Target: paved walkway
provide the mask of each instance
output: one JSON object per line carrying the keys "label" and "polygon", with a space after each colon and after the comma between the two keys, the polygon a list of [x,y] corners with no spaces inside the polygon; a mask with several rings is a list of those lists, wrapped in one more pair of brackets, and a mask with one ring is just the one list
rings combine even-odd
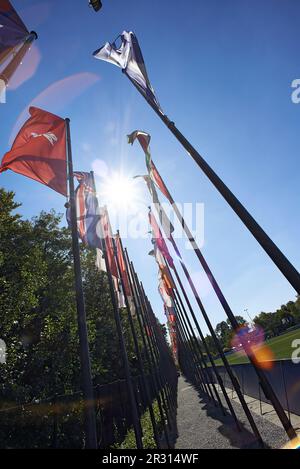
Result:
{"label": "paved walkway", "polygon": [[[237,398],[232,400],[233,406],[242,427],[242,432],[238,432],[235,424],[230,414],[223,416],[222,412],[204,397],[199,395],[196,389],[182,377],[179,377],[178,389],[177,429],[174,430],[175,449],[213,449],[230,448],[234,449],[243,448],[257,448],[258,446],[254,439],[251,429],[240,404],[236,402]],[[287,437],[283,429],[263,416],[253,412],[254,419],[265,443],[266,447],[273,448],[281,448],[287,441]]]}

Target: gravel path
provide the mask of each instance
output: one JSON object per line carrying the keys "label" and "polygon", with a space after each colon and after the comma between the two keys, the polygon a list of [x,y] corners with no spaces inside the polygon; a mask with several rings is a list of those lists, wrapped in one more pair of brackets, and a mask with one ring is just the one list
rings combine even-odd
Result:
{"label": "gravel path", "polygon": [[[179,377],[178,389],[177,428],[174,432],[177,436],[174,447],[178,449],[217,449],[230,448],[234,449],[241,448],[257,448],[258,446],[254,439],[251,429],[240,404],[236,402],[236,399],[232,401],[233,406],[242,427],[242,432],[238,432],[230,413],[225,417],[220,410],[207,400],[207,398],[199,395],[196,389],[182,377]],[[252,413],[267,448],[281,448],[287,441],[287,437],[283,429],[258,414]]]}

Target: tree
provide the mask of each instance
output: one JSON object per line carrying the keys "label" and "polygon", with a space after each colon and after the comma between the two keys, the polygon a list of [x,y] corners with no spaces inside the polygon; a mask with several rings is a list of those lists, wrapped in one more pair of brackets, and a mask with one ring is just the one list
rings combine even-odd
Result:
{"label": "tree", "polygon": [[[48,399],[49,404],[41,406],[38,411],[14,411],[1,413],[0,447],[44,447],[52,444],[49,440],[53,427],[53,407],[51,403],[55,395],[71,395],[80,391],[80,368],[73,267],[70,231],[61,225],[62,216],[53,212],[44,212],[30,220],[23,220],[16,211],[21,206],[14,201],[14,193],[0,189],[0,336],[7,344],[7,361],[5,365],[0,364],[0,388],[2,409],[26,402],[33,402]],[[92,369],[94,384],[103,384],[125,377],[120,354],[106,273],[96,271],[94,252],[81,246],[81,255]],[[71,404],[67,399],[65,406],[60,406],[58,415],[61,444],[66,447],[82,447],[80,406]],[[132,372],[137,375],[136,358],[126,312],[122,311],[121,316]]]}
{"label": "tree", "polygon": [[[213,339],[210,335],[206,335],[205,339],[207,346],[209,350],[212,355],[217,355],[218,353],[218,351],[216,347],[215,343]],[[205,349],[203,349],[203,353],[205,353]]]}

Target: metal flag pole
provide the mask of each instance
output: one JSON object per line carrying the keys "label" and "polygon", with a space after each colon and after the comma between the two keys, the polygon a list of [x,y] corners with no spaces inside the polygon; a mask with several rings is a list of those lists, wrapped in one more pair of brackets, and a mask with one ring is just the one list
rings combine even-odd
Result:
{"label": "metal flag pole", "polygon": [[12,54],[17,47],[18,46],[12,46],[6,49],[1,53],[0,54],[0,65],[6,61],[8,57]]}
{"label": "metal flag pole", "polygon": [[170,391],[169,383],[167,377],[165,365],[166,365],[165,355],[164,354],[165,350],[163,349],[162,344],[158,336],[156,319],[153,312],[152,307],[145,293],[142,282],[140,282],[140,286],[141,290],[142,298],[145,305],[145,316],[148,327],[151,332],[150,336],[153,340],[154,352],[156,356],[158,364],[161,370],[161,374],[164,393],[165,391],[166,401],[170,410],[174,409],[174,405]]}
{"label": "metal flag pole", "polygon": [[[20,64],[21,64],[22,60],[27,52],[30,48],[34,40],[38,38],[37,32],[32,31],[27,37],[21,47],[17,52],[12,59],[5,68],[0,74],[0,80],[3,80],[6,86],[7,86],[10,80]],[[7,57],[13,50],[14,48],[7,54],[0,60],[4,61]]]}
{"label": "metal flag pole", "polygon": [[75,284],[77,311],[77,315],[79,339],[80,354],[82,381],[82,386],[84,402],[85,425],[86,443],[86,449],[97,449],[97,440],[95,407],[89,349],[85,307],[82,280],[79,245],[77,227],[76,200],[75,202],[73,171],[72,155],[70,131],[70,121],[67,117],[65,121],[66,125],[67,149],[68,170],[69,182],[69,195],[72,241],[72,247],[74,263]]}
{"label": "metal flag pole", "polygon": [[[153,161],[151,160],[153,167],[161,179],[162,182],[167,193],[167,197],[173,208],[175,213],[191,244],[193,249],[205,272],[207,277],[213,288],[229,320],[234,331],[238,332],[240,326],[239,325],[222,291],[207,263],[189,228],[179,210],[173,198],[164,182]],[[253,356],[252,356],[245,350],[249,360],[252,364],[255,370],[265,395],[269,398],[288,436],[292,439],[296,437],[296,433],[289,419],[286,415],[282,406],[267,378],[264,372],[260,369]],[[174,247],[174,240],[171,240]],[[177,247],[174,248],[176,252]]]}
{"label": "metal flag pole", "polygon": [[[240,425],[236,415],[225,387],[222,379],[214,362],[214,360],[211,354],[206,341],[194,312],[191,304],[178,273],[176,268],[174,265],[174,272],[181,291],[184,297],[186,303],[188,307],[198,332],[206,353],[210,362],[211,366],[216,378],[216,380],[219,384],[227,404],[231,414],[235,421],[237,427],[240,432],[241,430]],[[200,354],[202,352],[200,345],[199,347]],[[192,324],[191,326],[193,331]],[[197,344],[198,342],[196,337]]]}
{"label": "metal flag pole", "polygon": [[[142,379],[143,385],[145,392],[147,405],[148,405],[151,422],[152,425],[154,438],[157,448],[159,448],[159,437],[152,403],[150,393],[143,366],[143,362],[133,320],[129,302],[123,278],[119,259],[115,239],[113,239],[114,253],[115,259],[117,266],[118,270],[126,306],[129,324],[130,324],[131,331],[134,342],[135,352],[137,356],[138,364]],[[122,241],[118,231],[117,230],[118,241],[119,239],[120,253],[124,262],[130,290],[132,298],[134,298],[132,287],[128,271],[127,263],[125,261],[124,253],[123,248]]]}
{"label": "metal flag pole", "polygon": [[135,274],[143,306],[144,306],[144,320],[147,328],[149,332],[148,336],[152,347],[154,358],[156,364],[161,390],[163,402],[166,413],[169,428],[171,429],[172,425],[170,417],[170,411],[174,406],[168,389],[168,385],[166,377],[165,370],[162,369],[163,355],[157,340],[157,335],[149,314],[149,305],[147,302],[146,297],[141,284],[138,279],[136,274]]}
{"label": "metal flag pole", "polygon": [[138,291],[136,287],[135,280],[133,273],[134,269],[132,264],[129,259],[128,253],[125,247],[124,254],[125,252],[126,263],[130,274],[129,278],[132,286],[134,303],[136,309],[138,322],[143,344],[146,359],[149,364],[151,372],[151,379],[152,388],[156,397],[157,401],[164,433],[166,441],[168,448],[170,448],[170,444],[167,431],[165,422],[165,418],[160,395],[160,388],[158,380],[156,374],[155,366],[155,362],[153,357],[151,353],[151,347],[148,340],[147,333],[144,322],[142,319],[142,309],[141,302]]}
{"label": "metal flag pole", "polygon": [[[256,363],[255,358],[245,350],[245,352],[249,360],[252,364],[259,379],[260,384],[266,397],[270,400],[286,432],[290,439],[296,438],[297,434],[290,421],[286,415],[282,406],[277,396],[263,371],[259,367],[258,363]],[[200,299],[194,284],[185,265],[179,252],[173,237],[171,234],[170,239],[174,248],[178,255],[183,270],[195,297],[196,301],[208,326],[215,343],[221,356],[227,372],[233,376],[232,371],[226,357],[221,348],[212,326],[210,322],[204,307]],[[236,391],[240,400],[244,401],[245,407],[243,406],[245,411],[249,412],[249,417],[251,414],[238,385]],[[233,329],[237,330],[237,327]],[[236,319],[234,318],[236,323]]]}
{"label": "metal flag pole", "polygon": [[[152,306],[147,296],[146,296],[142,282],[140,282],[140,285],[146,308],[145,311],[148,319],[148,323],[151,328],[153,332],[153,337],[157,352],[159,357],[161,361],[165,362],[169,356],[174,366],[174,360],[170,356],[170,354],[166,344],[162,337],[162,331],[158,327],[157,321],[153,311]],[[174,411],[176,409],[177,403],[171,391],[170,383],[167,379],[167,374],[163,373],[163,380],[165,384],[165,388],[167,399],[170,409]],[[167,364],[165,372],[169,369]]]}
{"label": "metal flag pole", "polygon": [[[262,439],[255,422],[250,411],[242,393],[238,382],[233,373],[226,357],[221,347],[209,318],[203,305],[193,282],[186,266],[183,260],[180,252],[172,235],[168,233],[165,233],[172,245],[178,257],[181,266],[187,279],[194,296],[204,319],[207,325],[211,335],[213,339],[226,370],[230,378],[246,415],[256,437],[259,443],[263,445]],[[177,271],[174,269],[175,274],[178,281],[180,280]],[[198,328],[195,322],[198,332],[200,333]]]}
{"label": "metal flag pole", "polygon": [[[175,304],[176,326],[176,331],[178,335],[179,342],[186,351],[187,357],[187,363],[192,372],[191,379],[195,386],[201,390],[202,394],[206,394],[208,396],[209,400],[213,399],[210,388],[207,385],[205,378],[202,373],[202,368],[199,369],[199,362],[197,362],[198,358],[194,350],[189,336],[187,331],[184,326],[183,322],[176,304],[174,299]],[[180,347],[178,353],[180,357]]]}
{"label": "metal flag pole", "polygon": [[202,376],[207,378],[207,386],[210,394],[213,400],[214,400],[212,392],[210,386],[212,386],[215,395],[218,403],[221,409],[224,416],[226,415],[224,408],[214,382],[213,381],[209,382],[210,374],[200,346],[191,323],[176,285],[170,270],[169,266],[167,266],[169,274],[173,282],[174,286],[174,298],[177,303],[177,310],[179,313],[181,320],[185,325],[186,330],[200,366]]}
{"label": "metal flag pole", "polygon": [[[134,392],[128,357],[120,318],[120,313],[117,301],[112,275],[110,269],[105,241],[105,239],[101,221],[99,224],[99,232],[101,241],[101,245],[106,268],[113,309],[115,322],[118,336],[122,360],[124,366],[125,378],[129,396],[133,426],[137,448],[139,449],[143,449],[142,434],[141,426]],[[91,172],[95,192],[96,194],[96,188],[93,171]]]}
{"label": "metal flag pole", "polygon": [[[169,410],[171,407],[170,401],[165,387],[166,385],[165,378],[162,374],[160,368],[160,356],[158,347],[154,335],[154,331],[151,324],[149,320],[148,309],[145,298],[144,293],[142,290],[138,277],[135,271],[133,270],[133,274],[135,278],[135,283],[141,303],[142,319],[144,328],[148,331],[146,335],[148,343],[151,356],[154,366],[159,388],[161,393],[161,397],[163,406],[166,416],[168,424],[169,429],[173,428],[170,419]],[[131,261],[132,269],[133,269],[133,265]]]}
{"label": "metal flag pole", "polygon": [[237,198],[230,190],[221,179],[177,128],[173,122],[149,99],[144,95],[125,70],[123,69],[124,74],[126,75],[156,113],[185,149],[227,202],[262,247],[295,290],[300,294],[300,274],[272,240]]}

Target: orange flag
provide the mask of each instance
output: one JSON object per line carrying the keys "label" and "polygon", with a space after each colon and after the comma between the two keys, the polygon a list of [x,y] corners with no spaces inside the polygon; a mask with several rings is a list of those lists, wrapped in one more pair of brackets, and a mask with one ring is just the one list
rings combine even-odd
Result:
{"label": "orange flag", "polygon": [[0,169],[0,173],[9,169],[15,172],[35,180],[47,186],[63,195],[67,196],[67,168],[66,137],[65,120],[46,111],[31,106],[29,110],[30,117],[25,123],[19,132],[12,146],[11,150],[4,155]]}

